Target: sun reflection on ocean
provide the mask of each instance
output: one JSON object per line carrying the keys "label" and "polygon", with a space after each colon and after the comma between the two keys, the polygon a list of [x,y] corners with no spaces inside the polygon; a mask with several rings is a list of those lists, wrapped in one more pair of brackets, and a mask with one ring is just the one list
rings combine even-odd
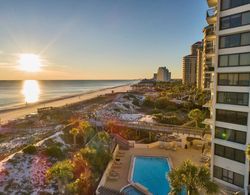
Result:
{"label": "sun reflection on ocean", "polygon": [[24,97],[25,101],[25,103],[35,103],[39,101],[40,91],[40,89],[39,82],[35,80],[25,80],[23,83],[22,93]]}

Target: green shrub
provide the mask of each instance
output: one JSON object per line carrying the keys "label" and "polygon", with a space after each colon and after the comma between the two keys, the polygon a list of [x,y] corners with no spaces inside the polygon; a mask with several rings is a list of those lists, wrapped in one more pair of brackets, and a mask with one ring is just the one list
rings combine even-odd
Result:
{"label": "green shrub", "polygon": [[183,120],[182,122],[175,114],[171,115],[164,115],[160,113],[159,114],[155,114],[154,116],[154,120],[158,121],[157,122],[166,124],[179,125],[183,124]]}
{"label": "green shrub", "polygon": [[155,103],[156,108],[161,109],[176,110],[178,109],[176,103],[169,101],[169,99],[165,97],[161,97],[157,99]]}
{"label": "green shrub", "polygon": [[140,104],[139,100],[138,99],[134,99],[132,102],[134,105],[139,106]]}
{"label": "green shrub", "polygon": [[62,159],[64,158],[64,154],[61,149],[61,148],[55,145],[53,146],[47,147],[45,152],[48,156],[53,157],[58,159]]}
{"label": "green shrub", "polygon": [[154,107],[154,102],[150,97],[146,97],[144,101],[143,102],[143,106],[148,107]]}
{"label": "green shrub", "polygon": [[23,151],[24,153],[29,154],[35,154],[37,152],[37,148],[33,145],[29,145],[27,146],[23,149]]}
{"label": "green shrub", "polygon": [[155,108],[151,110],[149,114],[153,115],[154,114],[162,114],[162,111],[159,109]]}

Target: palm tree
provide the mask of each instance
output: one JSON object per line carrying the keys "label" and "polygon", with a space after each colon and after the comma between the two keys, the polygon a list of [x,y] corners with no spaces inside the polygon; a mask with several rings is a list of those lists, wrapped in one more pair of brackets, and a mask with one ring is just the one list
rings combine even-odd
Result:
{"label": "palm tree", "polygon": [[74,145],[75,147],[76,145],[76,137],[79,133],[81,131],[77,128],[73,128],[69,131],[71,132],[69,133],[73,135]]}
{"label": "palm tree", "polygon": [[65,194],[65,186],[69,181],[69,180],[73,179],[74,175],[73,174],[73,166],[71,162],[71,161],[66,160],[66,161],[57,162],[57,163],[53,165],[50,169],[48,169],[46,176],[49,181],[52,180],[56,180],[58,184],[59,195],[60,194]]}
{"label": "palm tree", "polygon": [[172,187],[171,194],[175,195],[181,193],[182,189],[186,189],[188,195],[198,195],[201,190],[205,190],[207,194],[211,194],[219,192],[218,191],[218,187],[215,183],[210,180],[210,172],[208,167],[204,166],[197,166],[190,161],[188,160],[183,162],[183,164],[179,167],[171,171],[168,176],[169,176],[170,182]]}
{"label": "palm tree", "polygon": [[88,139],[92,134],[93,136],[93,129],[92,129],[90,124],[88,123],[90,122],[84,121],[83,121],[79,123],[80,134],[82,135],[84,140],[84,144],[86,144]]}
{"label": "palm tree", "polygon": [[74,155],[73,162],[74,174],[75,178],[77,178],[74,182],[67,186],[72,194],[93,194],[91,193],[92,187],[92,179],[93,179],[91,170],[86,159],[84,159],[80,153],[76,153],[78,154]]}
{"label": "palm tree", "polygon": [[197,128],[200,121],[201,122],[204,117],[204,115],[201,110],[197,109],[195,109],[191,110],[188,114],[188,117],[195,122],[196,126]]}

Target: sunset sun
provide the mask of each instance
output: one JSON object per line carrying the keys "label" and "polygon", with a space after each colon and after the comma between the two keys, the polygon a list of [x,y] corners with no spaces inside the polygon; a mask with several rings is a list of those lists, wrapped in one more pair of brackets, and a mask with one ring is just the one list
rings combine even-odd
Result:
{"label": "sunset sun", "polygon": [[23,53],[25,54],[20,54],[19,57],[18,63],[20,71],[21,70],[27,72],[38,72],[42,69],[41,68],[42,65],[40,56],[35,54],[29,53]]}

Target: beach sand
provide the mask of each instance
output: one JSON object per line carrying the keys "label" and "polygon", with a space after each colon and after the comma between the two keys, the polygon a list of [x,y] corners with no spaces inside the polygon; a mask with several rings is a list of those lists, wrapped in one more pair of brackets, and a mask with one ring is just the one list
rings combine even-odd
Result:
{"label": "beach sand", "polygon": [[10,120],[16,119],[24,116],[31,113],[36,113],[38,108],[47,107],[57,107],[64,106],[64,105],[78,102],[94,98],[98,96],[114,92],[114,93],[121,92],[125,92],[131,89],[130,85],[125,85],[121,86],[104,89],[101,89],[97,91],[90,92],[74,96],[62,98],[55,100],[50,100],[45,102],[39,103],[33,105],[29,105],[19,108],[0,113],[0,120],[1,124],[3,124]]}

